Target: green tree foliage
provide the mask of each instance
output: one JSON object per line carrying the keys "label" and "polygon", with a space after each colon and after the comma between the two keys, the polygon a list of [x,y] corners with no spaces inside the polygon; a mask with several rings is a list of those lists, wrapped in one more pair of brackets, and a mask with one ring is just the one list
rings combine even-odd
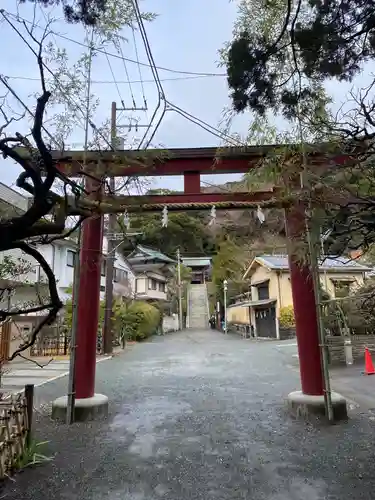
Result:
{"label": "green tree foliage", "polygon": [[161,313],[156,307],[146,302],[138,301],[133,302],[123,306],[121,313],[121,322],[123,329],[123,333],[127,340],[142,340],[156,333],[160,324]]}
{"label": "green tree foliage", "polygon": [[202,217],[186,214],[188,213],[168,213],[168,227],[162,227],[161,222],[161,214],[148,214],[131,217],[131,232],[139,231],[144,234],[134,237],[130,240],[125,240],[123,249],[125,253],[129,253],[137,244],[141,244],[155,248],[170,256],[175,256],[177,249],[180,248],[181,254],[188,254],[192,255],[209,254],[215,251],[215,241],[207,229],[206,221]]}
{"label": "green tree foliage", "polygon": [[[38,3],[44,7],[62,5],[66,21],[70,23],[82,23],[89,26],[95,25],[101,17],[105,14],[107,7],[107,0],[33,0],[29,0],[29,2]],[[20,3],[25,3],[27,0],[20,0]]]}
{"label": "green tree foliage", "polygon": [[325,310],[324,319],[325,326],[335,335],[340,335],[344,333],[344,329],[347,328],[354,334],[373,333],[375,328],[375,279],[371,278],[364,283],[364,285],[358,288],[355,293],[350,295],[350,299],[346,300],[335,301],[329,302]]}
{"label": "green tree foliage", "polygon": [[0,279],[5,280],[15,280],[19,279],[29,272],[33,269],[31,262],[25,259],[21,258],[16,259],[9,255],[4,255],[0,263]]}
{"label": "green tree foliage", "polygon": [[[242,111],[247,107],[259,114],[263,114],[268,110],[282,111],[287,118],[297,117],[297,108],[303,105],[307,106],[318,101],[320,84],[325,78],[335,78],[340,81],[351,80],[361,70],[363,62],[375,56],[375,39],[373,28],[375,20],[375,1],[349,0],[328,1],[314,0],[292,2],[288,0],[259,1],[244,0],[240,4],[258,6],[257,14],[246,17],[248,23],[241,23],[229,50],[227,62],[228,82],[232,92],[233,104],[237,111]],[[292,67],[292,73],[280,84],[280,76],[282,81],[285,68],[289,72]],[[293,78],[298,79],[300,84],[293,89]],[[277,70],[281,68],[281,75]]]}
{"label": "green tree foliage", "polygon": [[280,308],[280,312],[279,323],[281,328],[291,328],[295,327],[295,323],[294,310],[292,305],[291,305]]}
{"label": "green tree foliage", "polygon": [[[146,302],[140,301],[125,301],[118,299],[114,301],[113,308],[114,339],[122,343],[126,340],[141,340],[157,332],[161,317],[161,313],[158,308]],[[69,335],[72,327],[72,301],[70,298],[66,303],[64,309],[64,321],[63,325]],[[100,301],[98,328],[98,335],[100,335],[104,325],[105,305],[105,301]]]}
{"label": "green tree foliage", "polygon": [[[225,51],[225,61],[234,112],[239,113],[249,108],[258,119],[266,121],[269,115],[281,115],[289,122],[291,133],[284,138],[284,142],[298,142],[301,146],[299,152],[292,148],[280,157],[284,169],[292,167],[291,154],[300,159],[306,150],[310,151],[306,143],[310,141],[331,141],[332,147],[339,147],[342,152],[352,153],[354,144],[358,149],[350,164],[340,168],[331,161],[330,168],[316,174],[309,172],[309,186],[324,188],[309,194],[309,198],[326,209],[318,224],[323,228],[333,230],[326,246],[328,253],[341,254],[352,248],[367,247],[375,241],[374,197],[375,187],[373,139],[375,135],[374,100],[375,76],[370,74],[367,87],[352,91],[345,106],[333,115],[324,87],[326,79],[334,79],[339,82],[352,81],[375,56],[374,13],[375,2],[358,0],[312,0],[292,2],[288,0],[239,0],[239,18],[234,30],[234,38]],[[348,203],[331,203],[324,196],[339,193],[342,198],[347,198]],[[275,163],[275,156],[270,162]]]}
{"label": "green tree foliage", "polygon": [[228,299],[242,291],[243,285],[242,277],[245,271],[246,266],[243,249],[230,240],[225,240],[219,244],[218,253],[212,258],[212,280],[216,294],[216,299],[223,303],[223,284],[224,280],[228,280]]}

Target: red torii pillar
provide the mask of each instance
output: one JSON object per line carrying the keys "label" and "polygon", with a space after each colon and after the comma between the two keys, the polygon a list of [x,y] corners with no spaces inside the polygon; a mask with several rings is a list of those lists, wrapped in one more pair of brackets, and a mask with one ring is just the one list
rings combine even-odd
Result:
{"label": "red torii pillar", "polygon": [[[103,227],[103,216],[96,215],[84,221],[82,225],[82,235],[81,242],[79,287],[77,305],[77,326],[74,381],[75,403],[74,418],[79,421],[92,419],[97,415],[107,414],[108,409],[108,398],[100,394],[95,394],[95,379],[97,338],[99,314]],[[55,400],[52,405],[52,418],[61,420],[66,418],[68,403],[68,397],[64,396]],[[92,198],[100,198],[102,188],[100,182],[87,178],[85,186],[86,190],[91,194]]]}
{"label": "red torii pillar", "polygon": [[309,265],[304,263],[300,263],[293,246],[295,242],[302,239],[306,234],[306,226],[305,209],[302,204],[297,204],[286,210],[286,230],[289,243],[288,253],[296,329],[302,391],[304,395],[321,396],[324,394],[324,387],[322,371],[317,313],[312,274]]}
{"label": "red torii pillar", "polygon": [[[77,329],[75,371],[75,390],[77,400],[94,397],[97,345],[97,337],[99,316],[102,251],[103,229],[103,216],[93,216],[83,222],[80,257],[80,267],[79,290],[77,304]],[[86,189],[92,192],[94,197],[98,199],[100,195],[101,187],[99,183],[88,179],[86,183]]]}
{"label": "red torii pillar", "polygon": [[[288,402],[291,413],[298,417],[308,418],[326,414],[325,398],[324,393],[325,388],[322,369],[317,311],[312,272],[307,263],[300,263],[292,241],[300,240],[306,236],[306,218],[305,209],[302,203],[298,203],[286,210],[286,227],[289,244],[288,253],[296,329],[296,333],[300,368],[301,386],[302,391],[296,391],[289,394]],[[334,420],[347,419],[347,407],[345,398],[331,391],[331,401]]]}

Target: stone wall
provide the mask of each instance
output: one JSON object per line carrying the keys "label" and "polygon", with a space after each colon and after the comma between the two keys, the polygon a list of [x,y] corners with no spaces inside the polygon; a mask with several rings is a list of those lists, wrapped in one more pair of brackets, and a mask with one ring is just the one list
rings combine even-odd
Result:
{"label": "stone wall", "polygon": [[296,337],[296,332],[295,328],[287,328],[279,327],[279,332],[280,340],[283,340],[292,339]]}
{"label": "stone wall", "polygon": [[[375,350],[375,335],[356,335],[351,337],[352,346],[353,354],[353,359],[354,363],[360,364],[364,362],[364,355],[365,347],[367,347],[371,350]],[[329,357],[330,365],[345,365],[344,338],[341,336],[327,336],[327,343],[329,347]]]}
{"label": "stone wall", "polygon": [[[364,355],[365,347],[367,347],[375,352],[375,335],[352,335],[351,338],[354,363],[360,364],[364,362]],[[327,335],[327,343],[329,347],[329,361],[331,366],[340,365],[345,365],[346,363],[344,347],[344,338],[341,336],[333,336]],[[279,331],[280,335],[280,340],[285,340],[297,337],[296,336],[295,328],[284,328],[280,327]]]}

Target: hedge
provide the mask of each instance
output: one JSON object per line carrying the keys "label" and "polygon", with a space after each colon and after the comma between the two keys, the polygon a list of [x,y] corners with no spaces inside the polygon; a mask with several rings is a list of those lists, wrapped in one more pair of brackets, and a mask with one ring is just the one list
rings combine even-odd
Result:
{"label": "hedge", "polygon": [[[117,337],[118,341],[131,340],[139,340],[144,339],[156,333],[161,321],[161,313],[158,308],[146,302],[140,301],[135,301],[126,303],[116,299],[113,309],[113,325],[114,337]],[[70,300],[65,304],[64,325],[69,332],[72,326],[72,304]],[[100,306],[100,310],[98,326],[98,335],[100,335],[103,327],[105,304],[101,301]]]}
{"label": "hedge", "polygon": [[152,305],[146,302],[139,301],[135,301],[130,304],[124,304],[119,310],[117,314],[115,313],[120,324],[123,334],[127,340],[142,340],[156,333],[160,324],[160,311]]}

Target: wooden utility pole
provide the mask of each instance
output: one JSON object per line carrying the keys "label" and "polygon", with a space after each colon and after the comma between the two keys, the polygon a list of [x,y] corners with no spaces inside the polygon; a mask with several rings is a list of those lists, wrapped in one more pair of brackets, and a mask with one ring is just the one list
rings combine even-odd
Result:
{"label": "wooden utility pole", "polygon": [[[114,273],[115,251],[115,245],[114,234],[116,227],[116,217],[114,214],[110,214],[108,219],[107,242],[108,247],[107,252],[105,278],[105,312],[103,334],[103,354],[111,354],[113,351],[113,323],[112,319],[113,311],[113,283]],[[113,150],[117,150],[117,109],[116,102],[112,102],[111,113],[111,143]],[[114,195],[115,191],[115,180],[112,175],[109,180],[110,195]]]}

